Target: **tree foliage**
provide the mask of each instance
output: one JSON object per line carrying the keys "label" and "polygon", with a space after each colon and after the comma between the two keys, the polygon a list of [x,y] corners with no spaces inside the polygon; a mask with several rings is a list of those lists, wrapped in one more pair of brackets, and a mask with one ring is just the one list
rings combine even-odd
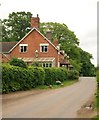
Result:
{"label": "tree foliage", "polygon": [[27,12],[16,12],[18,13],[12,12],[12,14],[9,14],[9,15],[8,19],[4,19],[2,22],[2,33],[3,33],[2,37],[2,41],[18,41],[29,31],[28,27],[30,27],[30,19],[32,15],[30,12],[25,13]]}
{"label": "tree foliage", "polygon": [[74,69],[75,69],[85,76],[91,76],[95,75],[95,68],[93,64],[91,63],[92,55],[89,53],[83,50],[79,47],[79,41],[75,34],[70,30],[68,28],[65,24],[55,23],[50,22],[46,23],[41,23],[40,28],[41,32],[45,35],[46,35],[46,31],[51,31],[52,33],[52,43],[56,37],[61,45],[61,49],[65,51],[65,54],[66,52],[68,56],[69,54],[71,64],[73,65]]}
{"label": "tree foliage", "polygon": [[80,60],[82,64],[81,70],[80,73],[81,74],[85,76],[95,76],[96,72],[95,74],[96,71],[94,66],[91,62],[92,56],[91,54],[85,51],[81,50],[80,51]]}
{"label": "tree foliage", "polygon": [[48,31],[48,30],[52,32],[52,43],[53,41],[56,37],[59,41],[60,42],[66,41],[65,42],[65,43],[70,44],[79,45],[79,41],[75,34],[73,33],[75,32],[70,31],[66,25],[64,24],[49,22],[47,23],[41,23],[40,26],[40,31],[45,35],[46,35],[46,31]]}

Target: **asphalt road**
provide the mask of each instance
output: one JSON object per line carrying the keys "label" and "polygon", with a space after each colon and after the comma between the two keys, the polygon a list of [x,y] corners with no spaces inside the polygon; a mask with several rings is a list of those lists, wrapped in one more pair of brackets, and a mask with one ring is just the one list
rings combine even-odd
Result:
{"label": "asphalt road", "polygon": [[30,94],[28,91],[28,94],[22,97],[23,93],[19,92],[21,93],[16,94],[16,97],[13,93],[13,95],[4,95],[3,98],[2,108],[3,108],[2,114],[3,118],[76,118],[77,116],[77,110],[79,110],[82,105],[93,95],[94,95],[96,88],[96,82],[95,78],[89,77],[91,78],[82,78],[84,77],[80,78],[79,82],[76,83],[70,86],[61,88],[59,89],[50,90],[35,94],[30,91]]}

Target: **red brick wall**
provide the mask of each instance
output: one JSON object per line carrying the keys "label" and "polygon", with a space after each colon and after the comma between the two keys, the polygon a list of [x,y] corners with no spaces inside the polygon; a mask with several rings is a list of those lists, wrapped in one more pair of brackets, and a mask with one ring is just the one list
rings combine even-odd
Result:
{"label": "red brick wall", "polygon": [[[25,53],[20,53],[19,50],[19,45],[15,47],[11,53],[10,54],[11,59],[12,57],[23,58],[34,58],[35,56],[35,51],[38,50],[38,52],[39,56],[37,57],[55,57],[56,66],[57,66],[58,58],[58,51],[47,41],[35,30],[33,31],[22,41],[21,42],[20,44],[28,44],[28,51]],[[44,53],[40,52],[40,44],[43,44],[44,42],[45,44],[48,43],[49,44],[48,48],[48,52],[46,53]]]}

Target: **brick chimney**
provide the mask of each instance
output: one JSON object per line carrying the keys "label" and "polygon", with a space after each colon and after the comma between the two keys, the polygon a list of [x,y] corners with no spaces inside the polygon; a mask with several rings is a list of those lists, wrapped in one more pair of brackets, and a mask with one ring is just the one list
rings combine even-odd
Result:
{"label": "brick chimney", "polygon": [[47,39],[51,41],[52,35],[51,31],[49,29],[47,32],[46,30],[46,35]]}
{"label": "brick chimney", "polygon": [[58,46],[58,39],[54,39],[53,44],[56,46]]}
{"label": "brick chimney", "polygon": [[38,14],[37,13],[37,17],[32,17],[31,20],[31,28],[37,28],[39,31],[40,23],[40,19]]}

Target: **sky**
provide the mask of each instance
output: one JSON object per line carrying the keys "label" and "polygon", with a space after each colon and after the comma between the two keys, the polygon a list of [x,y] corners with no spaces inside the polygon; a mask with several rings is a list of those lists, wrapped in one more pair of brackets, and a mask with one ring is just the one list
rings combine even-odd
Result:
{"label": "sky", "polygon": [[54,22],[63,23],[67,25],[70,30],[74,32],[74,33],[77,37],[78,38],[80,43],[80,47],[84,50],[92,54],[93,58],[92,60],[91,60],[94,65],[97,66],[97,0],[0,0],[0,17],[2,20],[6,18],[8,18],[9,13],[21,11],[30,12],[32,13],[34,17],[38,14],[39,14],[40,20],[40,22]]}

